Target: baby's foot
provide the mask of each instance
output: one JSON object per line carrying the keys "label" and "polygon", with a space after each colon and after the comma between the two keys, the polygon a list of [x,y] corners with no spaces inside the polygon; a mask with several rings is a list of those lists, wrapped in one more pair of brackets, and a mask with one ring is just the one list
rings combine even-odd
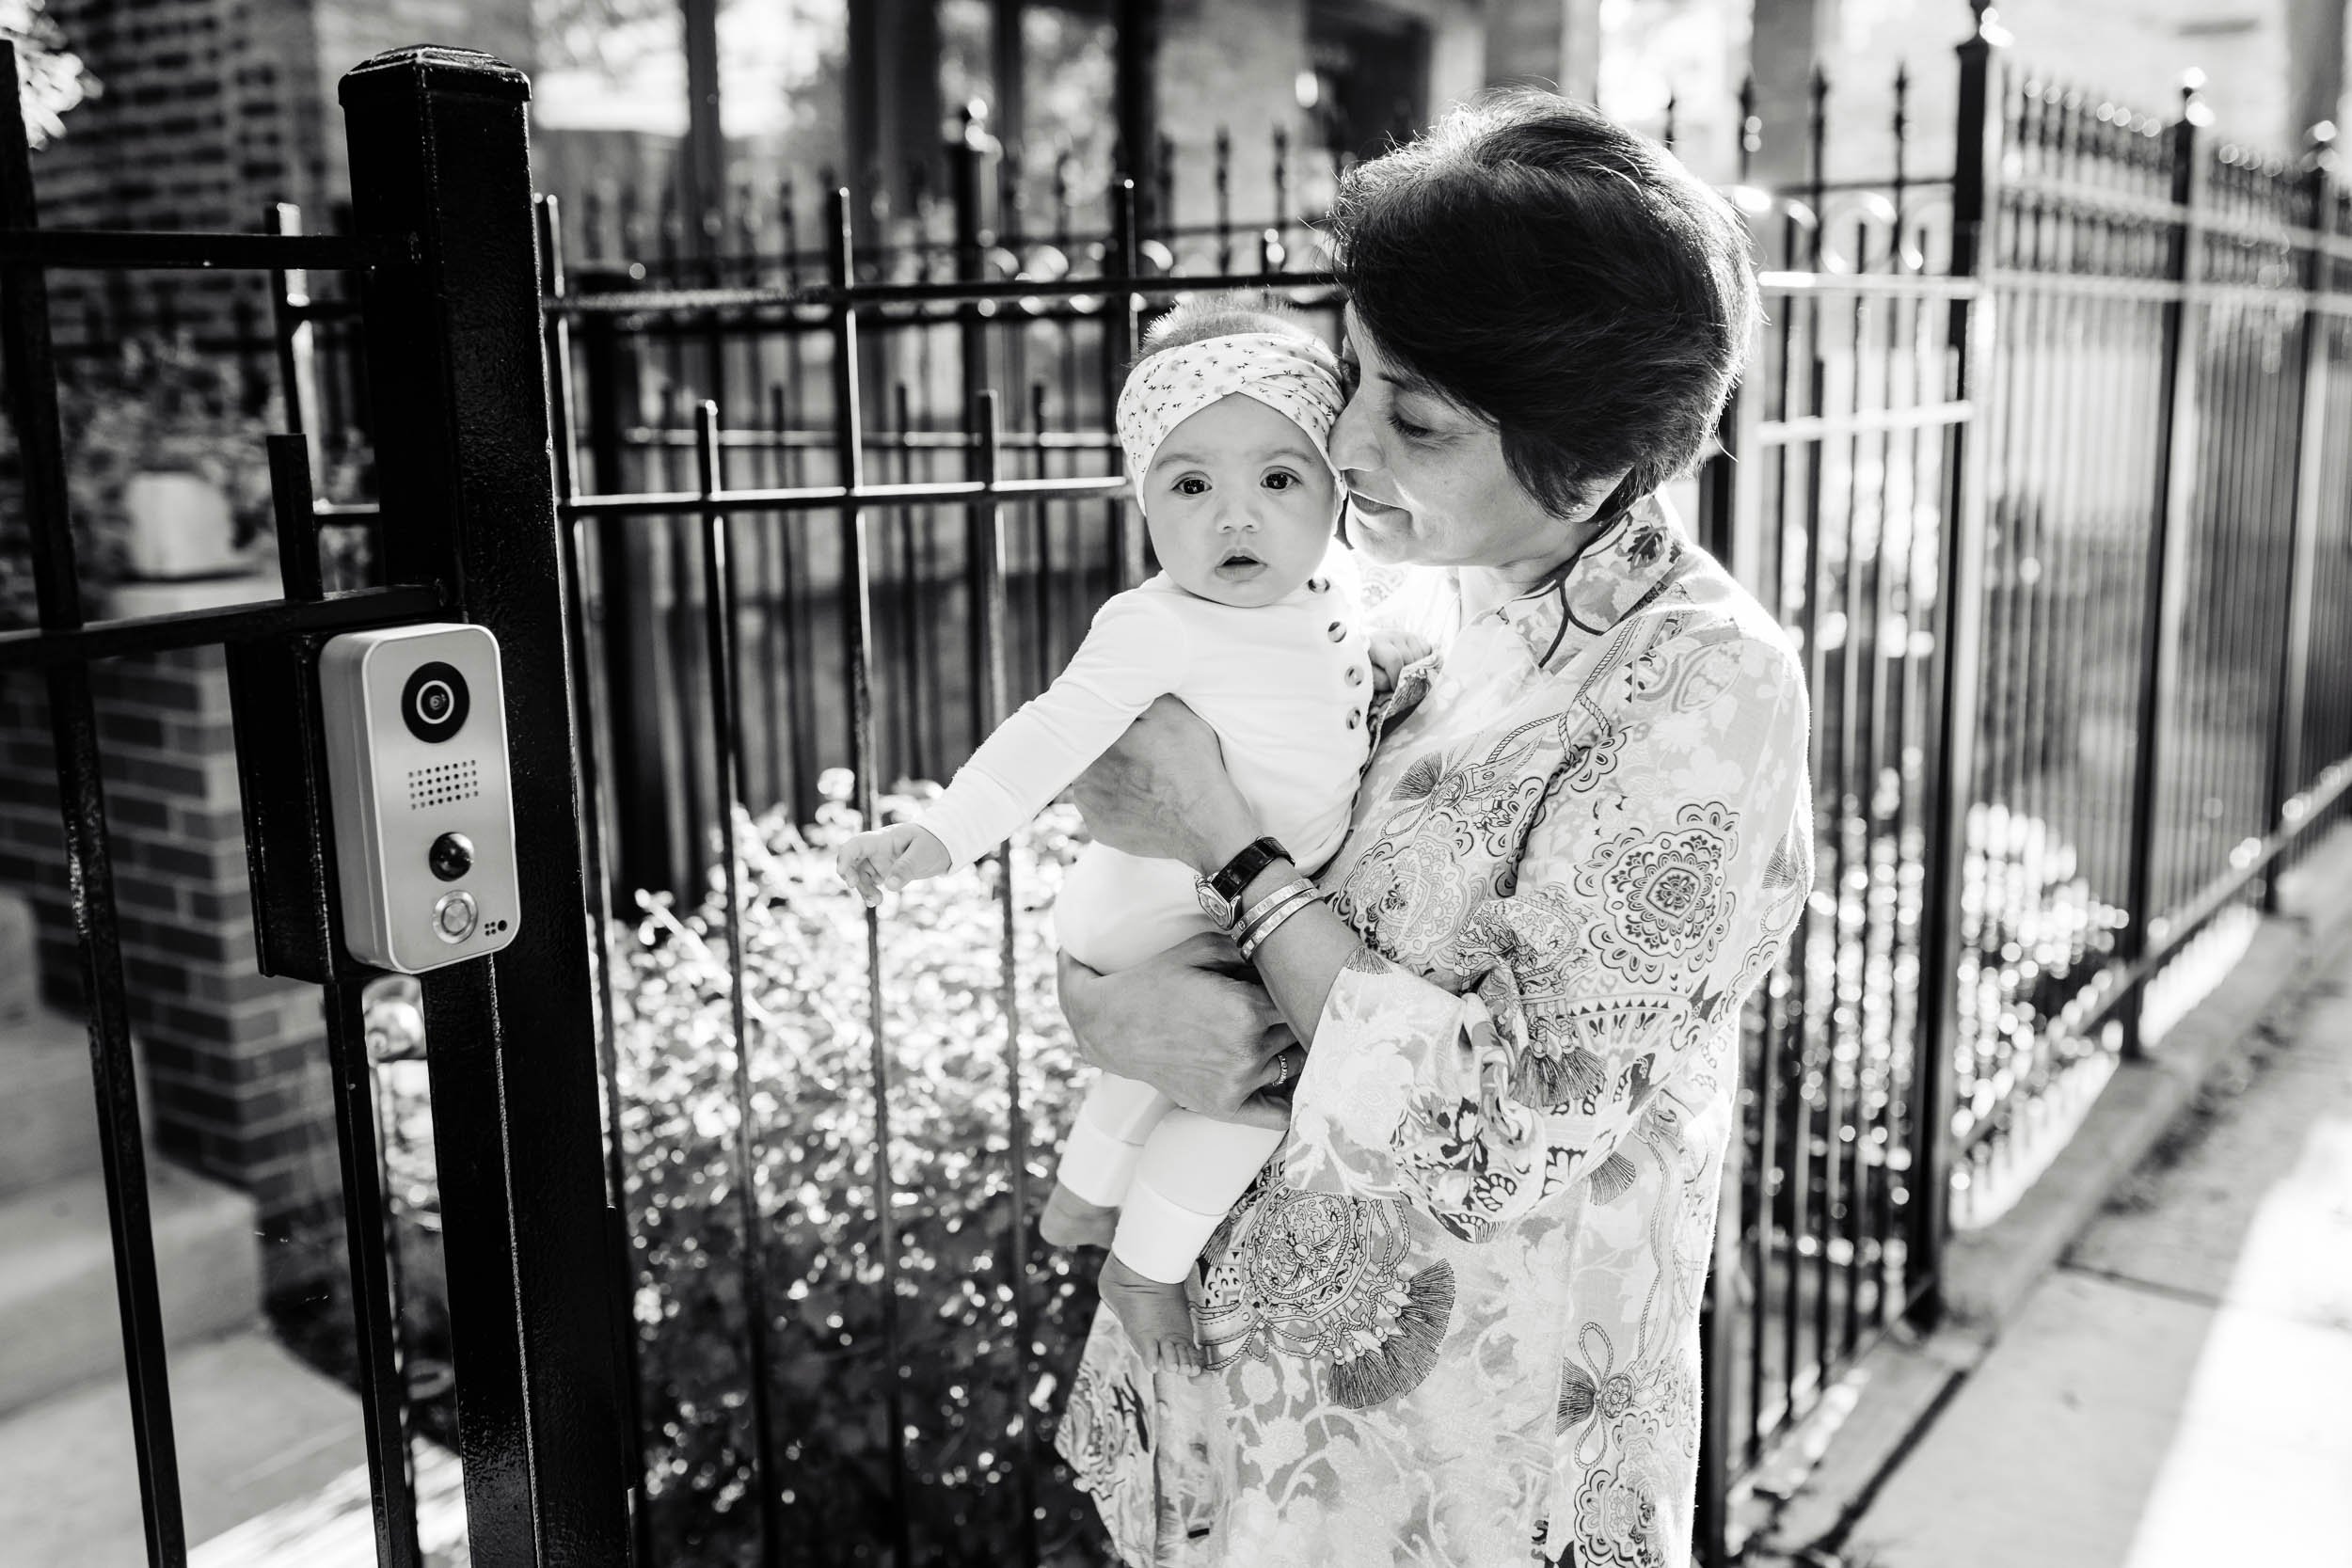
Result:
{"label": "baby's foot", "polygon": [[1142,1276],[1113,1255],[1105,1259],[1097,1283],[1102,1301],[1108,1305],[1153,1370],[1173,1370],[1195,1376],[1205,1368],[1197,1341],[1184,1285],[1159,1282]]}
{"label": "baby's foot", "polygon": [[1086,1245],[1108,1247],[1115,1230],[1119,1211],[1114,1207],[1091,1204],[1057,1180],[1041,1215],[1040,1234],[1049,1245],[1065,1248]]}

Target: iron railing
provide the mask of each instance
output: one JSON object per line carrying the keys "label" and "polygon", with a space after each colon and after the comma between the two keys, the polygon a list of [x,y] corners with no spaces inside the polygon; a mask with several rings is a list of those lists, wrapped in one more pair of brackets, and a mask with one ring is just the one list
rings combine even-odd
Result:
{"label": "iron railing", "polygon": [[[343,951],[316,661],[320,642],[338,632],[470,617],[502,639],[520,910],[516,941],[499,956],[435,972],[421,986],[430,1031],[452,1331],[468,1376],[457,1395],[471,1560],[485,1564],[546,1561],[548,1538],[595,1561],[619,1559],[629,1481],[617,1444],[580,1438],[618,1425],[612,1272],[599,1183],[588,947],[584,939],[553,517],[545,475],[506,458],[544,448],[546,406],[513,372],[539,353],[522,73],[478,55],[421,48],[376,57],[343,77],[358,231],[349,236],[61,232],[39,228],[13,45],[0,44],[0,352],[40,618],[32,628],[0,630],[0,673],[45,682],[80,957],[147,1560],[155,1568],[183,1568],[189,1554],[121,942],[90,667],[98,659],[192,649],[226,650],[260,967],[319,986],[349,1265],[351,1364],[365,1441],[374,1555],[383,1568],[421,1568],[409,1415],[362,996],[378,976]],[[269,441],[282,600],[92,624],[81,590],[48,309],[48,273],[67,269],[327,269],[370,277],[359,330],[376,346],[370,372],[398,415],[374,431],[390,529],[380,585],[336,593],[325,578],[307,451],[298,436]],[[521,1102],[501,1088],[526,1043],[532,1062]],[[465,332],[445,313],[463,298]]]}

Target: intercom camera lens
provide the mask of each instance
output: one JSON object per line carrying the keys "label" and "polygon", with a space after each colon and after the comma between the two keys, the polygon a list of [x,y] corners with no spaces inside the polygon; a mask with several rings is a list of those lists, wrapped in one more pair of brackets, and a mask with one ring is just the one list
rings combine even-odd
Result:
{"label": "intercom camera lens", "polygon": [[420,667],[408,676],[401,699],[402,717],[410,733],[429,744],[450,740],[464,727],[469,709],[469,691],[464,677],[452,664],[434,660]]}
{"label": "intercom camera lens", "polygon": [[469,838],[463,833],[450,832],[439,835],[432,845],[428,856],[430,867],[437,878],[445,881],[455,881],[467,874],[474,865],[473,847]]}

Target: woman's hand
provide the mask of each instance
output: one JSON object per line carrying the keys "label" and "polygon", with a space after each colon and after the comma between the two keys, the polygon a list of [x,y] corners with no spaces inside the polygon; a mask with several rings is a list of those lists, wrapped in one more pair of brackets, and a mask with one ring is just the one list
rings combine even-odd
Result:
{"label": "woman's hand", "polygon": [[1287,1125],[1287,1111],[1263,1091],[1296,1080],[1303,1055],[1289,1026],[1225,937],[1203,933],[1115,974],[1099,973],[1062,953],[1058,964],[1058,995],[1083,1057],[1104,1070],[1149,1084],[1184,1108],[1226,1120],[1277,1128]]}
{"label": "woman's hand", "polygon": [[1215,731],[1176,697],[1163,696],[1155,700],[1114,745],[1073,783],[1072,793],[1095,840],[1130,854],[1176,860],[1205,875],[1214,872],[1260,834],[1254,815],[1230,780]]}

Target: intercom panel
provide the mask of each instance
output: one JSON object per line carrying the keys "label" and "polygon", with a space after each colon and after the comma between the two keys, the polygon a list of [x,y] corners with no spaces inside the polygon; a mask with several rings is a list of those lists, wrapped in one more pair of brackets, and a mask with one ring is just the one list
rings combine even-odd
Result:
{"label": "intercom panel", "polygon": [[471,625],[437,624],[343,634],[326,642],[319,669],[345,941],[353,958],[385,969],[414,974],[496,952],[513,942],[520,916],[499,643],[487,629]]}

